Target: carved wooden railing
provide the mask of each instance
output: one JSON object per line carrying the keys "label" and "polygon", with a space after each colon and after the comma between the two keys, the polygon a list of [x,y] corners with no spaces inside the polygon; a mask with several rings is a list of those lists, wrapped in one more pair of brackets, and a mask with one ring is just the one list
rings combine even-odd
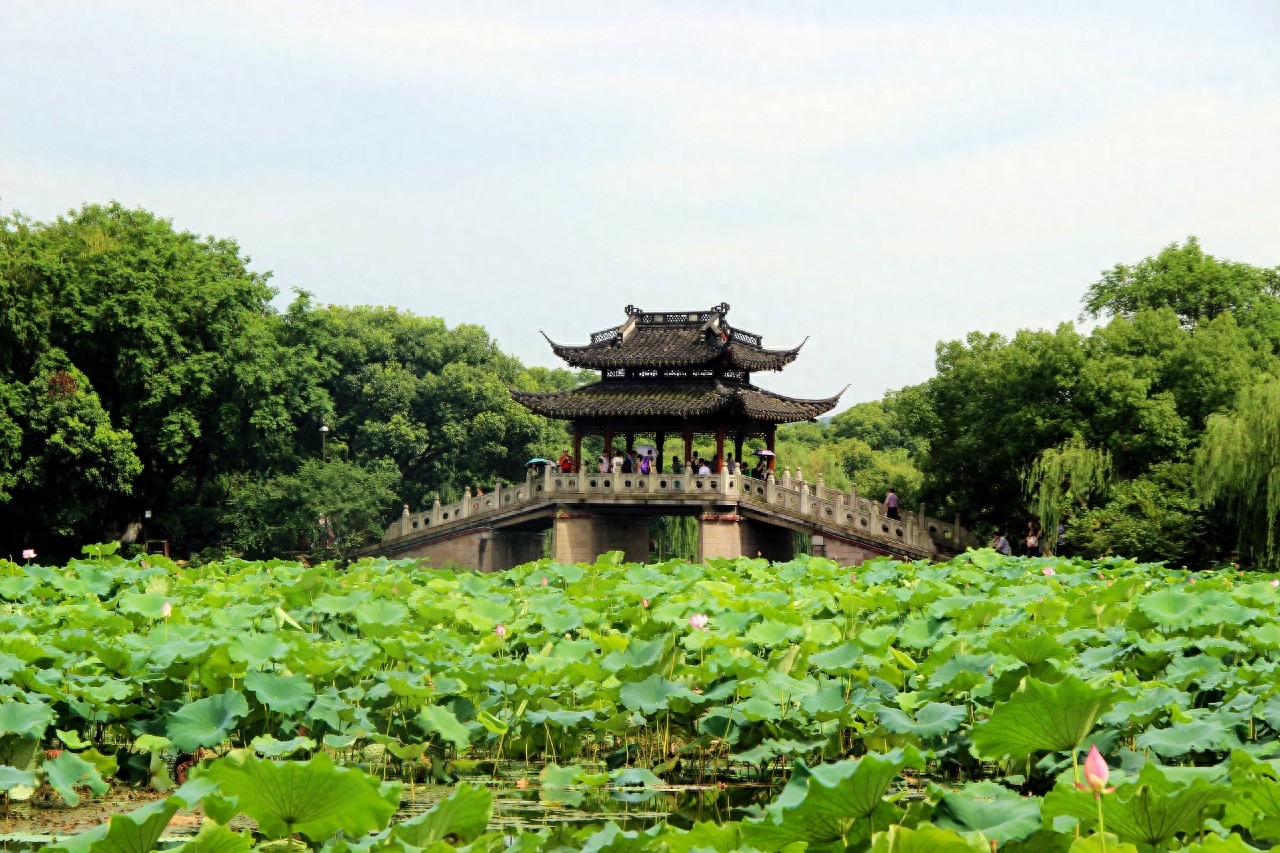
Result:
{"label": "carved wooden railing", "polygon": [[489,492],[472,494],[468,488],[461,500],[444,505],[437,499],[429,510],[411,514],[406,504],[400,518],[389,526],[383,539],[384,545],[409,537],[438,532],[442,534],[528,505],[559,500],[582,500],[605,503],[613,501],[621,503],[655,498],[696,503],[731,503],[748,504],[812,524],[815,528],[916,551],[932,553],[938,549],[961,551],[980,544],[960,523],[958,516],[952,523],[927,517],[920,512],[902,511],[900,520],[886,517],[881,511],[881,504],[859,496],[855,490],[847,492],[826,488],[821,474],[814,484],[792,477],[788,468],[780,479],[772,475],[763,480],[736,474],[624,474],[564,473],[549,469],[543,474],[530,473],[524,481],[500,486]]}

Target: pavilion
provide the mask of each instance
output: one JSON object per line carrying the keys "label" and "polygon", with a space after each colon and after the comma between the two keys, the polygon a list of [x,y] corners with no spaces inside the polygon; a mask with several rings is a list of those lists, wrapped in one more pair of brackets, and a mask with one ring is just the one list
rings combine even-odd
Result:
{"label": "pavilion", "polygon": [[554,352],[571,366],[601,371],[600,381],[565,392],[537,393],[511,390],[514,399],[536,414],[572,422],[575,471],[582,471],[582,442],[585,436],[601,435],[607,453],[620,437],[629,452],[639,438],[652,437],[658,456],[658,471],[664,470],[663,447],[668,437],[683,437],[685,460],[692,457],[695,438],[714,439],[713,471],[723,470],[726,441],[732,441],[735,460],[742,460],[743,442],[750,438],[763,438],[768,451],[774,451],[776,425],[816,419],[835,407],[841,395],[816,400],[787,397],[752,385],[752,372],[779,371],[796,359],[802,345],[787,349],[765,349],[760,335],[731,326],[726,319],[730,305],[724,302],[708,310],[688,312],[649,312],[627,305],[624,323],[592,334],[587,345],[564,345],[547,338]]}

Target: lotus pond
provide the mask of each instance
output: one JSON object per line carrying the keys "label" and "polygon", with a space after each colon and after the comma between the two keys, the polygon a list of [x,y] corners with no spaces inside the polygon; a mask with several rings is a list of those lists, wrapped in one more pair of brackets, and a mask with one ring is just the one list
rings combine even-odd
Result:
{"label": "lotus pond", "polygon": [[1007,559],[984,549],[940,565],[879,560],[852,572],[823,559],[625,565],[615,553],[591,565],[530,564],[501,575],[452,574],[405,561],[366,560],[345,569],[235,560],[188,570],[159,559],[125,561],[101,552],[58,568],[0,561],[0,788],[11,802],[43,798],[65,809],[125,787],[153,792],[150,804],[56,845],[69,850],[147,853],[175,819],[198,807],[188,853],[230,853],[292,837],[329,850],[801,850],[1267,850],[1280,836],[1280,582],[1236,571],[1194,574],[1124,560]]}

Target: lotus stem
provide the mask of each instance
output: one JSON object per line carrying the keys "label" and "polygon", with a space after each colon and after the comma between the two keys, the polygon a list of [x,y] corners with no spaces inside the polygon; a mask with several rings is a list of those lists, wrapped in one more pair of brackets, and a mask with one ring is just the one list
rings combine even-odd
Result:
{"label": "lotus stem", "polygon": [[1097,808],[1098,818],[1098,824],[1099,842],[1101,853],[1106,853],[1106,841],[1101,792],[1095,792],[1095,800]]}

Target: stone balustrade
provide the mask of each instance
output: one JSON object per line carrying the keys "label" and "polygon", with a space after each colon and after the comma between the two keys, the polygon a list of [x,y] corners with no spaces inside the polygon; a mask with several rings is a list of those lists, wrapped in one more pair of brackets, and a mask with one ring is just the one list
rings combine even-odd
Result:
{"label": "stone balustrade", "polygon": [[781,479],[771,475],[763,480],[737,474],[629,474],[563,473],[549,467],[543,474],[529,473],[525,480],[508,485],[500,484],[490,492],[472,494],[468,488],[461,500],[444,505],[437,499],[429,510],[411,514],[406,504],[401,517],[390,525],[382,541],[386,544],[402,538],[463,528],[486,518],[496,518],[527,505],[547,502],[640,503],[654,500],[715,505],[750,504],[839,535],[846,534],[920,552],[934,553],[936,546],[959,551],[980,544],[960,524],[958,516],[952,523],[930,518],[919,512],[902,511],[900,520],[883,516],[880,503],[858,496],[856,489],[847,492],[825,488],[821,474],[813,484],[785,470]]}

